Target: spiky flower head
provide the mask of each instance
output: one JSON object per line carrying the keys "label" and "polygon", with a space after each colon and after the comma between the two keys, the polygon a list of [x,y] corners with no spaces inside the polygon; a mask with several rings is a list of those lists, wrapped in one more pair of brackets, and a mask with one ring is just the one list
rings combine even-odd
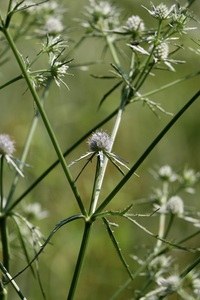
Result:
{"label": "spiky flower head", "polygon": [[169,47],[167,43],[162,43],[158,45],[155,50],[154,55],[154,56],[156,59],[161,61],[162,59],[163,61],[166,60],[168,57],[169,51]]}
{"label": "spiky flower head", "polygon": [[43,30],[45,33],[46,34],[55,36],[60,33],[64,30],[64,27],[60,19],[61,18],[50,17],[46,22],[44,25]]}
{"label": "spiky flower head", "polygon": [[24,177],[23,173],[21,171],[13,160],[13,154],[15,151],[15,142],[11,139],[9,135],[5,134],[0,134],[0,158],[5,158],[8,164],[12,165],[21,176]]}
{"label": "spiky flower head", "polygon": [[167,292],[175,292],[179,290],[181,288],[182,282],[181,278],[177,275],[173,275],[169,276],[169,277],[165,279],[166,278],[159,278],[157,281],[158,284],[167,290]]}
{"label": "spiky flower head", "polygon": [[142,7],[146,9],[150,14],[152,16],[157,19],[162,20],[168,19],[171,18],[172,14],[172,12],[174,9],[175,5],[172,5],[170,9],[168,9],[168,7],[164,4],[162,3],[155,7],[153,3],[151,2],[150,4],[152,8],[152,10],[150,10],[143,6]]}
{"label": "spiky flower head", "polygon": [[0,156],[3,155],[12,155],[14,153],[15,149],[14,142],[10,137],[9,135],[5,134],[1,134],[0,137]]}
{"label": "spiky flower head", "polygon": [[193,17],[192,14],[185,9],[187,8],[179,7],[177,10],[176,7],[172,16],[172,21],[169,25],[173,28],[175,32],[178,32],[182,34],[187,34],[185,33],[189,30],[197,29],[197,27],[188,27],[186,26],[189,21],[194,18]]}
{"label": "spiky flower head", "polygon": [[168,181],[172,182],[176,180],[177,179],[177,175],[173,172],[172,168],[168,165],[167,165],[160,167],[160,169],[158,171],[158,178],[164,181]]}
{"label": "spiky flower head", "polygon": [[109,135],[105,132],[101,130],[102,131],[98,131],[98,130],[92,134],[89,138],[87,142],[89,146],[90,150],[90,151],[97,152],[101,151],[106,152],[104,151],[109,151],[111,144],[111,140]]}
{"label": "spiky flower head", "polygon": [[173,214],[179,215],[179,216],[183,215],[184,211],[184,204],[182,199],[178,196],[172,196],[168,201],[166,205],[166,209],[168,213],[169,212]]}
{"label": "spiky flower head", "polygon": [[108,1],[101,1],[91,0],[89,1],[90,5],[86,7],[86,11],[85,14],[87,18],[87,22],[83,21],[82,24],[83,27],[87,28],[88,32],[97,30],[98,36],[102,30],[111,30],[120,26],[119,19],[119,17],[120,13],[118,9]]}
{"label": "spiky flower head", "polygon": [[132,15],[134,16],[129,17],[125,24],[124,29],[128,31],[128,32],[135,33],[139,33],[145,30],[145,25],[143,21],[140,17],[136,15],[137,16]]}

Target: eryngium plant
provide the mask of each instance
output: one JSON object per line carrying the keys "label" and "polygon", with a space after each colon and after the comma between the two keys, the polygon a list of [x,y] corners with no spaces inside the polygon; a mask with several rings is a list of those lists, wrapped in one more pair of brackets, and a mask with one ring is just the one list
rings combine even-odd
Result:
{"label": "eryngium plant", "polygon": [[[103,298],[161,299],[175,293],[180,299],[196,299],[200,296],[197,266],[200,260],[195,258],[183,265],[179,264],[175,253],[199,253],[198,244],[191,245],[192,239],[199,234],[199,214],[196,208],[188,204],[188,195],[193,196],[199,179],[199,172],[187,167],[181,167],[179,173],[169,166],[173,161],[152,172],[158,183],[150,197],[141,196],[142,200],[135,200],[135,195],[131,193],[131,201],[120,201],[120,208],[116,206],[114,201],[130,179],[143,182],[143,174],[135,173],[155,147],[192,104],[199,98],[200,91],[192,92],[191,98],[173,117],[156,100],[156,94],[189,79],[193,79],[200,73],[198,68],[192,73],[181,75],[175,72],[188,62],[178,54],[184,49],[183,43],[187,38],[187,34],[196,29],[190,22],[199,24],[195,16],[190,10],[195,1],[186,1],[185,5],[174,4],[170,7],[163,3],[156,5],[151,2],[142,6],[143,16],[132,14],[123,19],[124,14],[123,9],[108,1],[90,0],[85,8],[81,19],[76,18],[81,34],[80,40],[76,40],[74,29],[70,30],[65,17],[67,10],[64,4],[57,1],[42,1],[34,2],[27,0],[17,1],[11,0],[0,4],[0,31],[1,35],[0,64],[8,73],[1,77],[0,90],[23,83],[23,95],[31,99],[33,117],[30,123],[26,124],[29,129],[26,137],[19,148],[22,156],[17,160],[13,155],[16,146],[11,136],[18,135],[20,126],[6,128],[0,135],[1,176],[0,181],[0,225],[2,249],[2,258],[0,264],[2,275],[0,286],[0,299],[9,299],[17,296],[22,299],[33,299],[41,297],[45,299],[66,299],[83,298],[83,289],[78,287],[84,260],[88,252],[88,243],[91,238],[91,232],[100,219],[104,225],[113,246],[113,250],[127,277],[124,282],[110,284],[108,294],[103,293]],[[66,115],[73,127],[64,134],[64,141],[68,146],[64,153],[60,145],[56,127],[50,115],[51,107],[50,95],[55,82],[54,88],[66,87],[65,94],[66,99],[71,93],[70,80],[77,80],[75,72],[87,71],[94,64],[98,70],[99,57],[95,57],[95,61],[80,62],[78,51],[87,39],[88,52],[92,48],[91,39],[99,39],[104,45],[102,62],[106,63],[106,56],[109,51],[109,74],[92,75],[96,79],[108,80],[109,88],[99,101],[97,116],[104,105],[105,112],[102,120],[86,129],[80,138],[71,144],[70,133],[74,134],[75,128],[80,127],[81,121],[74,122],[75,113]],[[167,124],[145,149],[138,159],[131,155],[129,163],[120,156],[122,152],[115,154],[115,141],[120,141],[120,137],[126,138],[126,134],[120,135],[120,129],[127,111],[131,110],[132,105],[138,102],[145,105],[158,116],[160,112],[168,114],[171,119]],[[38,260],[44,249],[49,249],[51,239],[62,226],[68,232],[68,224],[78,220],[83,220],[83,235],[76,262],[69,270],[70,252],[66,258],[66,269],[61,261],[56,267],[61,280],[48,292],[46,280]],[[30,180],[29,173],[35,164],[29,164],[35,134],[40,118],[56,155],[56,160],[48,166],[46,170]],[[49,211],[51,205],[49,200],[44,210],[42,205],[44,196],[40,189],[40,182],[45,186],[45,179],[59,163],[62,169],[59,178],[65,177],[61,193],[57,192],[52,215]],[[133,236],[134,227],[151,240],[151,244],[142,245],[139,238],[134,253],[127,253],[126,249],[121,250],[119,243],[120,239],[113,231],[121,221],[136,225],[127,233],[125,229],[123,235]],[[70,203],[67,210],[61,210],[67,215],[53,227],[52,221],[62,197],[69,199],[73,198],[77,204],[75,212],[70,212]],[[36,296],[34,287],[28,292],[22,278],[28,268],[37,279],[42,293]],[[98,271],[99,264],[103,265],[108,253],[103,242],[104,236],[99,236],[101,248],[96,247],[95,252],[103,252],[101,261],[96,263],[90,270],[94,278]],[[184,232],[179,238],[172,234],[179,221],[192,225],[197,231]],[[96,281],[84,287],[85,299],[102,299],[102,294],[95,292]],[[75,151],[85,140],[90,151],[81,156],[76,156]],[[106,183],[115,176],[119,170],[121,178],[108,190]],[[195,55],[199,55],[199,40],[193,41],[193,47],[187,50]],[[10,75],[9,71],[13,60],[17,63],[17,75]],[[37,226],[45,224],[49,233],[45,239]],[[67,245],[74,243],[75,233],[70,242],[65,235],[61,244],[69,250]],[[25,265],[16,264],[13,258],[17,256],[25,259]],[[110,114],[109,97],[115,98],[114,109]],[[29,115],[26,106],[22,107],[20,101],[20,115]],[[64,268],[68,274],[68,283],[66,288],[62,272]],[[15,296],[9,296],[8,288],[12,284],[14,289]],[[158,75],[167,81],[162,86],[157,81]],[[133,153],[132,145],[127,138],[126,147]],[[7,112],[14,117],[18,117],[18,113],[11,109]],[[89,185],[86,196],[81,184]],[[81,97],[84,102],[88,95],[81,91]],[[29,42],[31,50],[20,45]],[[57,187],[53,184],[50,188],[53,195]],[[37,150],[37,157],[40,157],[41,141]],[[49,157],[50,149],[46,147],[45,157]],[[34,203],[24,202],[27,195]],[[11,166],[11,171],[4,167],[4,162]],[[148,204],[146,211],[141,213],[144,204]],[[174,99],[180,98],[174,88]],[[78,170],[78,175],[73,176],[75,166]],[[59,247],[56,242],[53,246],[58,252]],[[87,162],[79,167],[83,158]],[[69,153],[73,158],[73,163],[68,157]],[[73,79],[68,79],[71,74],[75,75]],[[139,205],[138,212],[133,204]],[[59,118],[60,124],[63,125],[63,119]],[[115,94],[119,90],[117,102]],[[15,192],[19,184],[19,194]],[[113,277],[114,271],[106,281]],[[9,177],[15,171],[14,178]],[[154,222],[154,229],[149,225]],[[66,109],[70,103],[65,102]],[[39,196],[35,197],[36,190]],[[77,250],[74,245],[73,252]]]}

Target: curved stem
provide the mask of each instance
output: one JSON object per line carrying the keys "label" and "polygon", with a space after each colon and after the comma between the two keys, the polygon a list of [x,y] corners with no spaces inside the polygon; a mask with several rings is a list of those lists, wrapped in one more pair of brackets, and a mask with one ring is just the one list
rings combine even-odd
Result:
{"label": "curved stem", "polygon": [[73,300],[77,286],[80,275],[84,260],[88,243],[91,230],[92,223],[90,221],[86,221],[85,226],[84,232],[80,249],[78,259],[76,265],[76,266],[72,280],[69,292],[67,299],[69,300]]}

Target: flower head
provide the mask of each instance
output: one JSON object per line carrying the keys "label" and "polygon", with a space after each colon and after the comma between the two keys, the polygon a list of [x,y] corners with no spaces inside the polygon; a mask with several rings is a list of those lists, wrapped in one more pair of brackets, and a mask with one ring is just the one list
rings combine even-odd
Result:
{"label": "flower head", "polygon": [[97,32],[98,36],[103,30],[111,30],[120,26],[119,19],[120,12],[119,11],[116,7],[107,1],[101,1],[91,0],[89,1],[90,5],[86,7],[86,12],[85,14],[88,20],[86,21],[82,21],[82,26],[88,29],[88,32],[95,31],[97,28]]}
{"label": "flower head", "polygon": [[179,7],[177,10],[176,7],[172,16],[172,21],[169,25],[174,29],[174,31],[179,33],[184,34],[189,30],[197,29],[197,27],[188,27],[186,26],[189,21],[193,18],[191,14],[185,8]]}
{"label": "flower head", "polygon": [[158,175],[159,179],[161,179],[163,181],[167,181],[172,182],[176,180],[177,179],[177,175],[173,172],[172,168],[168,165],[164,165],[166,166],[162,166],[158,171]]}
{"label": "flower head", "polygon": [[166,5],[162,3],[155,7],[153,3],[151,2],[150,4],[152,8],[152,10],[150,10],[143,6],[142,7],[146,9],[150,14],[152,16],[157,19],[162,20],[171,18],[172,14],[172,12],[174,9],[175,5],[172,5],[170,9],[168,9]]}
{"label": "flower head", "polygon": [[171,63],[176,63],[174,64],[180,63],[184,63],[185,61],[176,60],[172,59],[169,58],[169,47],[167,43],[165,42],[160,42],[160,44],[155,48],[154,55],[154,59],[155,63],[158,63],[163,62],[171,71],[175,71],[175,70]]}
{"label": "flower head", "polygon": [[89,138],[87,142],[91,151],[97,152],[100,151],[109,151],[111,145],[111,141],[110,137],[106,132],[102,131],[96,131],[96,132],[92,134]]}
{"label": "flower head", "polygon": [[65,82],[63,81],[62,77],[64,77],[67,73],[68,75],[67,71],[69,67],[68,65],[69,61],[65,62],[67,61],[61,62],[63,61],[58,61],[59,54],[58,56],[54,55],[52,59],[50,57],[51,64],[50,68],[50,72],[52,77],[55,81],[58,86],[60,87],[60,83],[65,84],[63,85],[69,89],[69,88]]}
{"label": "flower head", "polygon": [[11,155],[14,153],[15,149],[14,143],[15,144],[13,140],[11,140],[10,136],[6,134],[1,134],[0,137],[0,156]]}
{"label": "flower head", "polygon": [[137,36],[141,34],[141,31],[142,33],[145,29],[145,26],[143,21],[140,17],[136,15],[135,17],[134,15],[132,16],[127,20],[125,25],[124,28],[127,32],[131,33]]}
{"label": "flower head", "polygon": [[23,173],[21,171],[17,166],[13,160],[13,154],[15,151],[15,142],[11,139],[9,135],[5,134],[0,134],[0,158],[4,157],[6,160],[8,164],[12,165],[21,176],[24,177]]}
{"label": "flower head", "polygon": [[[100,163],[100,167],[102,167],[104,162],[105,157],[111,161],[120,172],[124,175],[124,173],[121,169],[118,164],[119,164],[128,169],[130,169],[125,165],[126,161],[125,161],[120,157],[110,152],[112,147],[112,141],[110,137],[105,131],[101,130],[97,130],[96,132],[92,133],[92,134],[88,139],[87,144],[89,145],[89,149],[90,151],[85,154],[78,159],[71,163],[69,166],[70,167],[76,163],[77,162],[89,156],[90,156],[88,160],[90,162],[95,155],[98,157]],[[82,170],[86,167],[84,166]],[[81,171],[78,176],[79,176],[82,171]]]}
{"label": "flower head", "polygon": [[175,215],[175,214],[180,216],[183,215],[184,211],[184,204],[182,199],[178,196],[172,196],[168,201],[166,205],[166,211],[171,213]]}

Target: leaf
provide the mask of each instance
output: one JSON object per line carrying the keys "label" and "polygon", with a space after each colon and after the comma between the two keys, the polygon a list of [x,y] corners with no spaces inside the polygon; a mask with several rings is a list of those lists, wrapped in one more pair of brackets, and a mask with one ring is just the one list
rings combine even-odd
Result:
{"label": "leaf", "polygon": [[81,218],[85,218],[85,216],[80,214],[79,215],[75,215],[66,219],[65,219],[58,223],[55,227],[50,233],[48,237],[45,241],[43,245],[42,245],[40,249],[34,257],[29,263],[28,265],[15,275],[12,279],[14,279],[24,272],[24,271],[30,267],[32,263],[36,260],[41,253],[50,241],[54,234],[63,226],[70,222]]}
{"label": "leaf", "polygon": [[116,84],[105,94],[104,95],[101,100],[99,104],[98,109],[99,109],[108,96],[122,84],[122,81],[121,81]]}
{"label": "leaf", "polygon": [[125,259],[120,248],[119,249],[119,244],[116,239],[111,228],[108,220],[104,217],[102,219],[104,223],[105,224],[110,238],[118,255],[118,256],[120,259],[122,263],[129,275],[132,280],[133,278],[133,277],[129,267],[125,260]]}

